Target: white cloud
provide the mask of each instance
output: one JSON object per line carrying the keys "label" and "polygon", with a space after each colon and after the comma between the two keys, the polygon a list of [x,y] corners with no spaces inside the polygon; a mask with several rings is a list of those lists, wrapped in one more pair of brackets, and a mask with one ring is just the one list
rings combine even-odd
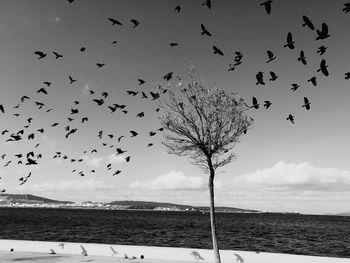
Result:
{"label": "white cloud", "polygon": [[114,164],[118,164],[123,163],[125,162],[125,158],[123,156],[114,154],[112,154],[102,157],[96,157],[90,158],[86,156],[83,157],[84,160],[85,158],[87,166],[97,167],[111,163]]}
{"label": "white cloud", "polygon": [[108,163],[121,163],[125,162],[125,158],[123,156],[114,154],[109,154],[111,155],[106,156],[105,159]]}
{"label": "white cloud", "polygon": [[237,184],[251,186],[257,186],[279,190],[295,190],[326,191],[348,191],[350,187],[350,171],[343,171],[338,169],[327,167],[316,167],[306,162],[298,164],[292,163],[290,164],[280,161],[272,167],[239,176],[233,181]]}
{"label": "white cloud", "polygon": [[194,176],[185,176],[182,172],[170,171],[169,173],[159,176],[152,180],[143,182],[139,181],[133,182],[129,187],[133,189],[158,190],[202,190],[207,189],[206,177]]}
{"label": "white cloud", "polygon": [[104,158],[102,157],[94,157],[90,159],[87,159],[87,165],[95,167],[102,166],[104,162]]}

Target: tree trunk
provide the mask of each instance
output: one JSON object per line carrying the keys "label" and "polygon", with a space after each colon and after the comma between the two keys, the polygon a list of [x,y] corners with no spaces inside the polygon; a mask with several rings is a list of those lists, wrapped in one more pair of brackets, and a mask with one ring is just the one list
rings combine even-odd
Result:
{"label": "tree trunk", "polygon": [[210,169],[210,174],[208,186],[209,186],[210,194],[210,218],[211,224],[212,240],[214,252],[215,259],[215,263],[221,263],[221,262],[218,243],[217,239],[216,226],[215,214],[214,195],[214,179],[215,171],[212,169]]}

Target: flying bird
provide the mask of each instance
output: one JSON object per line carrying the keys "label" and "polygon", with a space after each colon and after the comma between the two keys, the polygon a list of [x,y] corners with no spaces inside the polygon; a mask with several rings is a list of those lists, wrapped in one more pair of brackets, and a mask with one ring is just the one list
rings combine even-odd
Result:
{"label": "flying bird", "polygon": [[306,110],[310,110],[310,104],[311,104],[306,96],[305,98],[304,96],[304,105],[301,106],[306,108]]}
{"label": "flying bird", "polygon": [[265,83],[263,79],[263,72],[259,71],[256,75],[256,79],[257,79],[256,85],[261,84],[261,85],[265,85]]}
{"label": "flying bird", "polygon": [[120,25],[121,27],[122,23],[116,19],[112,18],[108,18],[108,20],[112,22],[112,26],[116,25]]}
{"label": "flying bird", "polygon": [[326,65],[326,63],[325,59],[322,59],[321,63],[320,64],[320,68],[316,71],[319,72],[321,71],[325,76],[329,76],[329,73],[327,69],[328,65]]}
{"label": "flying bird", "polygon": [[170,47],[174,47],[180,45],[176,42],[171,42],[169,43]]}
{"label": "flying bird", "polygon": [[96,63],[97,67],[100,68],[106,65],[104,64],[106,63]]}
{"label": "flying bird", "polygon": [[135,19],[131,19],[130,21],[132,22],[133,26],[133,28],[135,28],[141,23],[139,21]]}
{"label": "flying bird", "polygon": [[292,85],[291,91],[292,90],[294,93],[300,86],[298,84],[294,83],[290,85]]}
{"label": "flying bird", "polygon": [[46,81],[42,83],[45,84],[48,88],[51,84],[51,82]]}
{"label": "flying bird", "polygon": [[294,116],[291,114],[290,113],[286,119],[289,120],[293,125],[295,123]]}
{"label": "flying bird", "polygon": [[141,92],[142,96],[141,98],[143,98],[147,99],[149,97],[144,93],[146,92]]}
{"label": "flying bird", "polygon": [[320,53],[318,54],[323,55],[326,51],[327,47],[325,46],[320,46],[319,48],[318,46],[317,53]]}
{"label": "flying bird", "polygon": [[342,9],[344,13],[346,13],[347,14],[350,10],[350,3],[344,3],[344,8]]}
{"label": "flying bird", "polygon": [[54,51],[53,50],[53,54],[54,54],[56,59],[58,59],[63,57],[64,56],[60,54]]}
{"label": "flying bird", "polygon": [[155,93],[151,91],[150,92],[151,97],[152,95],[152,100],[155,100],[159,98],[160,97],[159,93]]}
{"label": "flying bird", "polygon": [[219,48],[214,45],[212,46],[213,50],[213,53],[216,54],[223,56],[224,54]]}
{"label": "flying bird", "polygon": [[181,11],[182,5],[177,5],[174,10],[179,13]]}
{"label": "flying bird", "polygon": [[135,131],[131,130],[130,133],[132,134],[131,137],[134,137],[138,135],[139,134]]}
{"label": "flying bird", "polygon": [[93,101],[97,103],[98,106],[100,106],[104,104],[104,100],[102,99],[93,99]]}
{"label": "flying bird", "polygon": [[302,64],[306,65],[307,64],[305,55],[303,49],[302,51],[301,49],[300,54],[298,58],[298,61],[302,62]]}
{"label": "flying bird", "polygon": [[3,105],[1,103],[0,106],[0,111],[3,113],[5,113],[5,110]]}
{"label": "flying bird", "polygon": [[315,76],[311,77],[311,78],[307,80],[307,82],[311,82],[314,86],[317,86],[317,80],[316,76]]}
{"label": "flying bird", "polygon": [[264,6],[267,13],[268,14],[272,13],[271,12],[271,4],[273,1],[271,0],[267,0],[269,1],[266,1],[260,4],[260,6]]}
{"label": "flying bird", "polygon": [[43,88],[39,88],[41,89],[37,90],[37,93],[42,93],[47,95],[48,94],[46,90]]}
{"label": "flying bird", "polygon": [[126,90],[127,94],[128,95],[136,96],[138,94],[138,90],[137,92],[135,91],[128,90],[127,92]]}
{"label": "flying bird", "polygon": [[317,36],[315,40],[323,40],[331,36],[329,35],[328,31],[328,27],[326,23],[322,23],[322,27],[321,30],[316,30],[318,36]]}
{"label": "flying bird", "polygon": [[304,15],[303,14],[303,18],[302,16],[304,23],[302,25],[303,27],[307,26],[308,27],[312,30],[313,30],[315,29],[313,24],[311,20],[307,17]]}
{"label": "flying bird", "polygon": [[346,72],[348,73],[345,73],[345,80],[349,80],[350,78],[350,72]]}
{"label": "flying bird", "polygon": [[168,80],[172,79],[173,75],[173,72],[170,72],[166,74],[163,76],[163,80],[164,78],[166,81],[170,81]]}
{"label": "flying bird", "polygon": [[108,96],[108,92],[103,92],[101,93],[102,97],[107,98]]}
{"label": "flying bird", "polygon": [[270,81],[275,81],[278,77],[275,72],[271,71],[270,70],[270,74],[271,76]]}
{"label": "flying bird", "polygon": [[80,50],[82,52],[83,52],[87,49],[85,47],[81,47]]}
{"label": "flying bird", "polygon": [[252,97],[252,106],[249,108],[252,108],[259,109],[259,105],[257,100],[256,97]]}
{"label": "flying bird", "polygon": [[201,31],[202,29],[201,35],[213,36],[211,34],[203,24],[201,24]]}
{"label": "flying bird", "polygon": [[229,67],[228,71],[234,71],[235,67],[231,62],[229,65]]}
{"label": "flying bird", "polygon": [[275,58],[276,60],[276,57],[273,53],[272,51],[268,50],[267,51],[268,59],[266,63],[268,63],[274,60]]}
{"label": "flying bird", "polygon": [[207,6],[208,9],[211,9],[211,0],[205,0],[202,4],[202,6]]}
{"label": "flying bird", "polygon": [[287,36],[287,43],[283,46],[286,47],[290,47],[288,48],[293,49],[296,47],[294,46],[295,42],[293,40],[291,32],[289,32]]}
{"label": "flying bird", "polygon": [[38,59],[42,59],[42,58],[46,57],[47,53],[46,55],[45,53],[41,51],[37,51],[33,53],[37,55],[38,55]]}
{"label": "flying bird", "polygon": [[144,117],[144,112],[141,112],[136,115],[136,116],[141,118]]}
{"label": "flying bird", "polygon": [[137,79],[139,83],[138,84],[138,85],[142,85],[146,82],[142,79]]}
{"label": "flying bird", "polygon": [[22,104],[26,99],[29,99],[29,97],[25,95],[23,96],[22,96],[20,100],[21,100]]}
{"label": "flying bird", "polygon": [[132,156],[128,156],[125,158],[126,162],[129,162],[131,157]]}
{"label": "flying bird", "polygon": [[78,80],[74,79],[69,75],[70,84],[72,84]]}

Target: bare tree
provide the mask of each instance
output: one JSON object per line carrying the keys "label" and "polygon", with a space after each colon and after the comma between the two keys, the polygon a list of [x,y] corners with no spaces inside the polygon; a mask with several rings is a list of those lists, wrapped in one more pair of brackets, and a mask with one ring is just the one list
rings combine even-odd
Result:
{"label": "bare tree", "polygon": [[248,129],[252,127],[253,121],[251,117],[247,116],[246,112],[249,108],[242,98],[238,97],[236,93],[229,94],[224,91],[217,88],[209,89],[204,83],[200,81],[192,67],[189,72],[189,81],[187,86],[180,83],[174,87],[168,88],[168,92],[163,96],[160,105],[164,113],[160,118],[161,123],[166,131],[163,142],[169,154],[175,154],[179,156],[187,156],[191,158],[194,164],[200,167],[205,173],[209,175],[210,209],[210,214],[212,238],[215,260],[216,263],[221,263],[217,239],[216,228],[214,198],[214,179],[216,170],[221,167],[231,162],[234,158],[235,154],[230,152],[239,141],[240,137],[245,134]]}

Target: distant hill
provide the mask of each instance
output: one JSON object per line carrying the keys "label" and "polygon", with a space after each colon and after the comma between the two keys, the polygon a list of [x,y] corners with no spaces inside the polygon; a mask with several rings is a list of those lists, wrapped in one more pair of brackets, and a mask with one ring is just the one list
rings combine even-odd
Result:
{"label": "distant hill", "polygon": [[346,212],[345,212],[334,214],[332,215],[343,216],[350,216],[350,211]]}
{"label": "distant hill", "polygon": [[[106,204],[111,205],[115,205],[124,206],[128,208],[126,209],[146,209],[153,210],[157,208],[177,208],[183,210],[187,209],[190,210],[205,211],[209,211],[209,207],[201,206],[194,206],[177,204],[169,203],[156,202],[138,201],[114,201]],[[254,213],[259,212],[261,211],[253,210],[249,210],[237,208],[229,207],[217,207],[214,209],[218,212],[226,212],[247,213]]]}
{"label": "distant hill", "polygon": [[54,203],[59,204],[57,203],[64,204],[71,204],[75,202],[67,201],[60,201],[46,198],[33,195],[29,194],[0,194],[0,202],[25,203]]}

